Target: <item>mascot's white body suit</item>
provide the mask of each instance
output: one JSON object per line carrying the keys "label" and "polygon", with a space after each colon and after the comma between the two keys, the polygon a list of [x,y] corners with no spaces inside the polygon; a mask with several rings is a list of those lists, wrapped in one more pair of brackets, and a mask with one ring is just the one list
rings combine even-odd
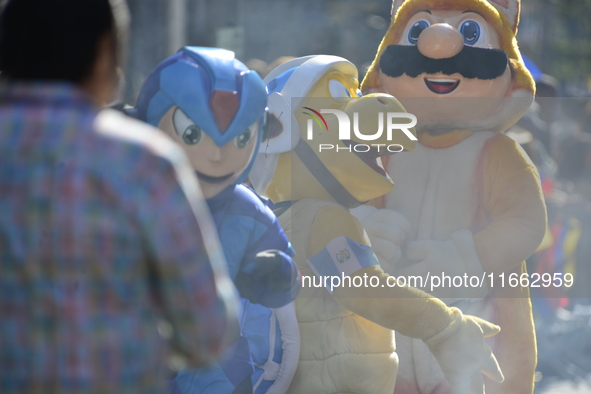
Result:
{"label": "mascot's white body suit", "polygon": [[[393,20],[362,85],[363,92],[385,92],[396,96],[409,112],[417,116],[417,134],[419,141],[415,151],[392,156],[385,165],[396,186],[382,199],[373,201],[376,207],[399,212],[411,222],[405,239],[389,239],[394,244],[402,246],[402,256],[392,256],[387,246],[374,249],[386,271],[394,275],[430,277],[426,290],[469,313],[475,314],[499,324],[503,330],[491,343],[506,378],[504,383],[486,381],[486,393],[532,394],[536,355],[535,340],[528,289],[507,284],[509,275],[526,273],[524,261],[539,245],[545,230],[545,209],[536,169],[522,149],[502,132],[519,119],[533,101],[534,83],[524,66],[515,41],[519,12],[519,0],[394,0]],[[423,344],[402,335],[396,335],[400,366],[395,394],[449,393],[449,388],[434,358]],[[369,233],[371,242],[385,244],[389,234],[380,231],[375,222],[384,212],[371,207],[361,207],[352,211]],[[438,282],[444,275],[463,279]]]}

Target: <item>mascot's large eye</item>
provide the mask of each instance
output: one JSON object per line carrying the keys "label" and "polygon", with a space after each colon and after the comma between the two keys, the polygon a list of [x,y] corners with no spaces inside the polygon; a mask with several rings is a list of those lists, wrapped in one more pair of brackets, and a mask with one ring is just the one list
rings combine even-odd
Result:
{"label": "mascot's large eye", "polygon": [[409,42],[414,45],[417,44],[418,39],[421,32],[430,26],[429,22],[425,20],[417,20],[411,27],[408,33],[407,37]]}
{"label": "mascot's large eye", "polygon": [[200,142],[202,138],[203,134],[203,130],[198,126],[178,107],[173,114],[173,124],[176,132],[178,136],[182,139],[185,144],[190,145],[194,145]]}
{"label": "mascot's large eye", "polygon": [[477,22],[473,20],[467,20],[462,23],[460,27],[460,31],[464,39],[464,43],[467,45],[475,45],[480,42],[485,42],[485,31],[483,27]]}
{"label": "mascot's large eye", "polygon": [[235,143],[236,146],[240,149],[244,148],[249,143],[251,139],[253,134],[251,130],[249,129],[248,129],[239,135],[234,139]]}
{"label": "mascot's large eye", "polygon": [[202,137],[202,131],[199,127],[195,125],[190,125],[192,126],[187,127],[185,131],[183,133],[182,138],[185,143],[189,145],[194,145],[200,142]]}

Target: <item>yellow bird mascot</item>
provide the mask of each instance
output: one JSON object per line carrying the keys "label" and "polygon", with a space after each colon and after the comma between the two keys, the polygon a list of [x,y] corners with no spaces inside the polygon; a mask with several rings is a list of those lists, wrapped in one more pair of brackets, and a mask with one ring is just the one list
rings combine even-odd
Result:
{"label": "yellow bird mascot", "polygon": [[[534,100],[534,83],[521,58],[515,38],[519,19],[520,1],[515,0],[394,0],[392,10],[392,22],[361,86],[362,92],[384,92],[397,97],[409,113],[416,115],[418,144],[412,153],[391,156],[385,166],[396,186],[380,201],[374,201],[377,208],[365,206],[352,211],[368,232],[384,243],[389,234],[377,231],[386,212],[392,210],[406,217],[410,223],[404,242],[399,236],[389,238],[392,244],[401,245],[403,252],[401,258],[376,250],[383,267],[389,274],[431,276],[429,291],[465,312],[490,320],[501,326],[502,332],[490,342],[506,378],[503,384],[486,380],[486,393],[532,394],[536,358],[535,339],[528,285],[530,278],[525,270],[524,260],[536,250],[544,235],[546,214],[537,170],[519,145],[501,133],[522,116]],[[444,377],[429,351],[422,342],[397,334],[398,353],[401,359],[395,394],[427,394],[448,392]]]}
{"label": "yellow bird mascot", "polygon": [[[288,392],[301,394],[364,393],[393,393],[398,364],[393,330],[420,340],[434,355],[455,394],[483,393],[482,372],[500,381],[503,375],[483,338],[496,334],[498,328],[483,320],[467,315],[420,290],[405,286],[403,282],[384,273],[379,264],[362,225],[348,210],[387,192],[394,186],[378,160],[380,156],[415,148],[416,144],[412,118],[392,96],[374,93],[363,97],[358,89],[357,69],[345,59],[333,56],[318,55],[291,60],[272,71],[266,78],[270,119],[279,119],[275,127],[271,124],[269,137],[262,145],[250,179],[254,187],[268,196],[276,204],[278,217],[296,252],[295,259],[303,277],[301,293],[295,302],[301,340],[298,367]],[[396,220],[397,213],[386,217]]]}

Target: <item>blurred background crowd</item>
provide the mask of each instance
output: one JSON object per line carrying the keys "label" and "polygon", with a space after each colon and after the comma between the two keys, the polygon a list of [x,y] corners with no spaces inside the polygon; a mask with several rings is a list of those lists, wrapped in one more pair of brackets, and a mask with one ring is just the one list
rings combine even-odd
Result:
{"label": "blurred background crowd", "polygon": [[[521,144],[538,167],[541,176],[548,209],[549,227],[541,249],[528,260],[529,272],[572,273],[576,281],[571,288],[532,288],[539,345],[539,392],[543,392],[557,380],[577,382],[588,381],[591,371],[591,22],[591,0],[523,0],[518,40],[527,64],[537,84],[537,100],[528,113],[506,133]],[[344,57],[355,63],[360,71],[360,80],[375,55],[377,47],[390,22],[390,0],[142,0],[128,0],[132,18],[128,65],[123,98],[132,105],[143,81],[156,64],[184,45],[215,46],[233,50],[241,60],[264,77],[268,71],[290,58],[312,54],[332,54]],[[591,392],[591,387],[584,384],[580,392]]]}

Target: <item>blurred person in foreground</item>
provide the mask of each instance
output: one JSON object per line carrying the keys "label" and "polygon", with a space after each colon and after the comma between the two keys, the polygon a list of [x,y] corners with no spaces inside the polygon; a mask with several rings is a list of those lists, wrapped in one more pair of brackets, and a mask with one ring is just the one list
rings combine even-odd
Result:
{"label": "blurred person in foreground", "polygon": [[215,235],[216,231],[208,216],[196,181],[183,151],[160,131],[110,110],[98,110],[115,93],[120,25],[126,15],[125,3],[102,0],[9,0],[0,16],[0,306],[0,391],[4,394],[21,393],[163,393],[169,345],[188,366],[199,366],[218,357],[225,334],[234,326],[236,300]]}

